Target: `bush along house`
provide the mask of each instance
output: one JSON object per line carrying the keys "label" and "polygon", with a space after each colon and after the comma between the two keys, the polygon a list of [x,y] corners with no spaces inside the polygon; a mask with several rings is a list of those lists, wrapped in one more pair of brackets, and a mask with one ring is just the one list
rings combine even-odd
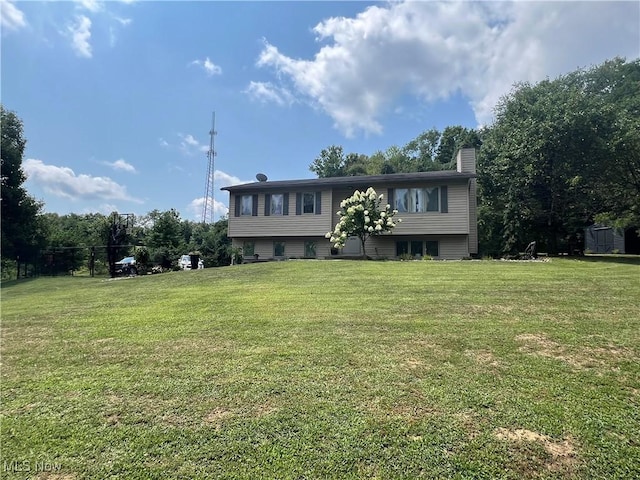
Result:
{"label": "bush along house", "polygon": [[457,154],[457,170],[363,176],[337,177],[280,181],[268,181],[264,175],[258,174],[258,182],[229,186],[221,189],[230,193],[229,208],[228,235],[232,241],[232,247],[241,249],[245,260],[280,260],[290,258],[327,258],[356,257],[362,254],[359,238],[349,239],[342,249],[337,250],[325,236],[326,232],[332,231],[339,220],[340,203],[357,190],[364,191],[371,187],[394,209],[398,210],[396,217],[403,220],[390,233],[370,238],[366,243],[367,255],[373,258],[398,258],[430,256],[435,259],[459,259],[476,255],[478,251],[476,183],[476,149],[461,149]]}

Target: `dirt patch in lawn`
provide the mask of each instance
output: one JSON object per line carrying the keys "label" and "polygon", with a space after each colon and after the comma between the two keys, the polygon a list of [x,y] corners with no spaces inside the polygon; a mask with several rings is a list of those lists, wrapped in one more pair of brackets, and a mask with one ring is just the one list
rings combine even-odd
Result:
{"label": "dirt patch in lawn", "polygon": [[256,405],[251,411],[252,416],[259,418],[273,414],[278,412],[279,408],[268,402],[267,403]]}
{"label": "dirt patch in lawn", "polygon": [[423,362],[414,358],[410,358],[406,360],[404,364],[410,369],[415,369],[423,365]]}
{"label": "dirt patch in lawn", "polygon": [[488,366],[495,367],[500,366],[498,361],[491,351],[487,350],[466,350],[465,353],[466,356],[471,358],[477,363],[484,366]]}
{"label": "dirt patch in lawn", "polygon": [[574,441],[569,437],[559,441],[555,441],[549,436],[525,429],[519,429],[511,430],[504,428],[498,428],[493,432],[497,439],[509,441],[516,449],[528,443],[533,443],[541,445],[548,455],[545,465],[546,469],[555,472],[563,472],[570,473],[574,471],[577,463],[577,455]]}
{"label": "dirt patch in lawn", "polygon": [[618,368],[610,363],[625,359],[637,359],[632,350],[610,344],[604,347],[593,347],[585,346],[578,349],[572,349],[565,345],[556,342],[548,338],[543,334],[523,334],[515,337],[516,341],[521,343],[519,350],[525,353],[550,358],[564,362],[577,369],[582,369],[608,366],[615,370]]}
{"label": "dirt patch in lawn", "polygon": [[221,424],[224,420],[232,415],[231,411],[221,407],[217,407],[206,415],[203,420],[205,424],[217,426]]}

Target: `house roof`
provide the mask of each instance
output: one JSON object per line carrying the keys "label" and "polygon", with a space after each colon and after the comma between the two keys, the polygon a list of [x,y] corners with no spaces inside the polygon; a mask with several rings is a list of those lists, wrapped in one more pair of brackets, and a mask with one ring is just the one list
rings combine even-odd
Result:
{"label": "house roof", "polygon": [[295,189],[308,189],[320,187],[337,187],[341,186],[359,188],[365,188],[369,186],[395,184],[411,184],[424,181],[454,181],[466,180],[477,177],[472,173],[463,173],[452,170],[438,171],[390,174],[380,175],[335,177],[290,180],[255,182],[228,186],[220,189],[232,192],[241,191],[246,192],[255,192],[268,190]]}

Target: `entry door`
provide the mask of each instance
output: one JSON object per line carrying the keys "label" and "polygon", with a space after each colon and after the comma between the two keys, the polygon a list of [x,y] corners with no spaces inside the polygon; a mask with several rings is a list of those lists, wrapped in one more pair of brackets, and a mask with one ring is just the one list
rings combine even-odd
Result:
{"label": "entry door", "polygon": [[346,242],[344,247],[342,253],[346,255],[361,255],[361,243],[359,237],[349,237]]}

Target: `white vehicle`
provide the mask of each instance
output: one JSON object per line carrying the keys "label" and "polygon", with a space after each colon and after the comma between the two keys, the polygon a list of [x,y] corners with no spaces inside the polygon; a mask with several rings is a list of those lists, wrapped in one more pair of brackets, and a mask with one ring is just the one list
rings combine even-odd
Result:
{"label": "white vehicle", "polygon": [[190,255],[182,255],[179,260],[178,263],[179,268],[183,270],[191,269],[191,259]]}

